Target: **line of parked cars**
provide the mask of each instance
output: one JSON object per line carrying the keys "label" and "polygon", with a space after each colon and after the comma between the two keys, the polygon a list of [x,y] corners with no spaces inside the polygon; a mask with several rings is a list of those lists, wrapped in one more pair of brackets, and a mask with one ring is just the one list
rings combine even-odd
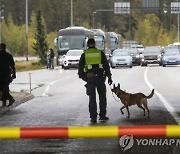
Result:
{"label": "line of parked cars", "polygon": [[[180,63],[180,46],[176,45],[170,45],[166,47],[163,48],[159,46],[146,46],[144,49],[140,44],[139,48],[134,47],[134,46],[130,48],[119,48],[113,51],[110,56],[109,62],[111,67],[114,68],[124,66],[131,68],[132,68],[133,65],[147,66],[149,64],[157,64],[164,67],[168,65],[179,65]],[[80,57],[83,52],[82,50],[69,50],[66,55],[62,58],[63,68],[66,69],[73,68],[77,68],[78,66]]]}
{"label": "line of parked cars", "polygon": [[121,66],[126,66],[131,68],[134,65],[146,66],[149,64],[157,64],[164,67],[168,65],[179,65],[180,63],[180,45],[174,44],[168,46],[163,48],[159,46],[147,46],[144,48],[140,48],[140,51],[139,49],[134,47],[130,48],[118,49],[114,50],[111,56],[110,60],[110,64],[112,68],[118,67]]}

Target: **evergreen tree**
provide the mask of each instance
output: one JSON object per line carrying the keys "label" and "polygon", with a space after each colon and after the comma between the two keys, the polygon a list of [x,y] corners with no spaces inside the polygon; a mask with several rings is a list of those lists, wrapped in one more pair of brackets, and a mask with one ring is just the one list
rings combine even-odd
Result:
{"label": "evergreen tree", "polygon": [[41,11],[39,10],[38,9],[36,17],[37,25],[36,29],[35,38],[36,42],[34,43],[33,44],[33,49],[36,51],[40,58],[40,63],[42,64],[46,64],[46,53],[48,49],[48,44],[46,40],[46,37],[45,30],[44,26],[42,22]]}

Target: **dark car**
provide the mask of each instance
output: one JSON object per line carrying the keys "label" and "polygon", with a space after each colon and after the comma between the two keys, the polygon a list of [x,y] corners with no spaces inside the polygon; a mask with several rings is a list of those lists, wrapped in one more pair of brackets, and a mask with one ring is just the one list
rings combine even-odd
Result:
{"label": "dark car", "polygon": [[179,65],[180,63],[180,51],[177,49],[167,49],[164,53],[162,59],[162,66],[165,67],[167,65]]}
{"label": "dark car", "polygon": [[145,47],[144,51],[142,52],[141,59],[141,66],[147,66],[147,64],[157,64],[161,65],[162,63],[161,48],[158,46],[147,46],[149,47]]}
{"label": "dark car", "polygon": [[133,65],[140,65],[141,60],[140,57],[140,53],[138,49],[136,48],[130,48],[128,49],[132,57],[132,61]]}

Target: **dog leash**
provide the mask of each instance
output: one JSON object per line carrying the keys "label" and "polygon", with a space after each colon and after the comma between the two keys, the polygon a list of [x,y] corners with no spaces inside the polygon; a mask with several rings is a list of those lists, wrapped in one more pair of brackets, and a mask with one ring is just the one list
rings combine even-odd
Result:
{"label": "dog leash", "polygon": [[[117,100],[114,95],[111,88],[111,85],[109,85],[110,89],[112,93],[112,95],[114,99],[116,102],[120,102],[120,100]],[[112,82],[112,84],[113,84],[113,83]]]}

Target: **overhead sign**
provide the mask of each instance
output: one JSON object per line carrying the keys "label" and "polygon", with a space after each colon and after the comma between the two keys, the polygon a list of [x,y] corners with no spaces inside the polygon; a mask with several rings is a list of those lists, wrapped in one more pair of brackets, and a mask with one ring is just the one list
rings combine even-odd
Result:
{"label": "overhead sign", "polygon": [[157,13],[161,10],[159,8],[160,4],[159,0],[142,0],[142,10],[143,12],[152,13]]}
{"label": "overhead sign", "polygon": [[171,2],[171,13],[174,14],[180,14],[180,2]]}
{"label": "overhead sign", "polygon": [[117,14],[130,14],[130,2],[115,2],[114,5],[114,13]]}

